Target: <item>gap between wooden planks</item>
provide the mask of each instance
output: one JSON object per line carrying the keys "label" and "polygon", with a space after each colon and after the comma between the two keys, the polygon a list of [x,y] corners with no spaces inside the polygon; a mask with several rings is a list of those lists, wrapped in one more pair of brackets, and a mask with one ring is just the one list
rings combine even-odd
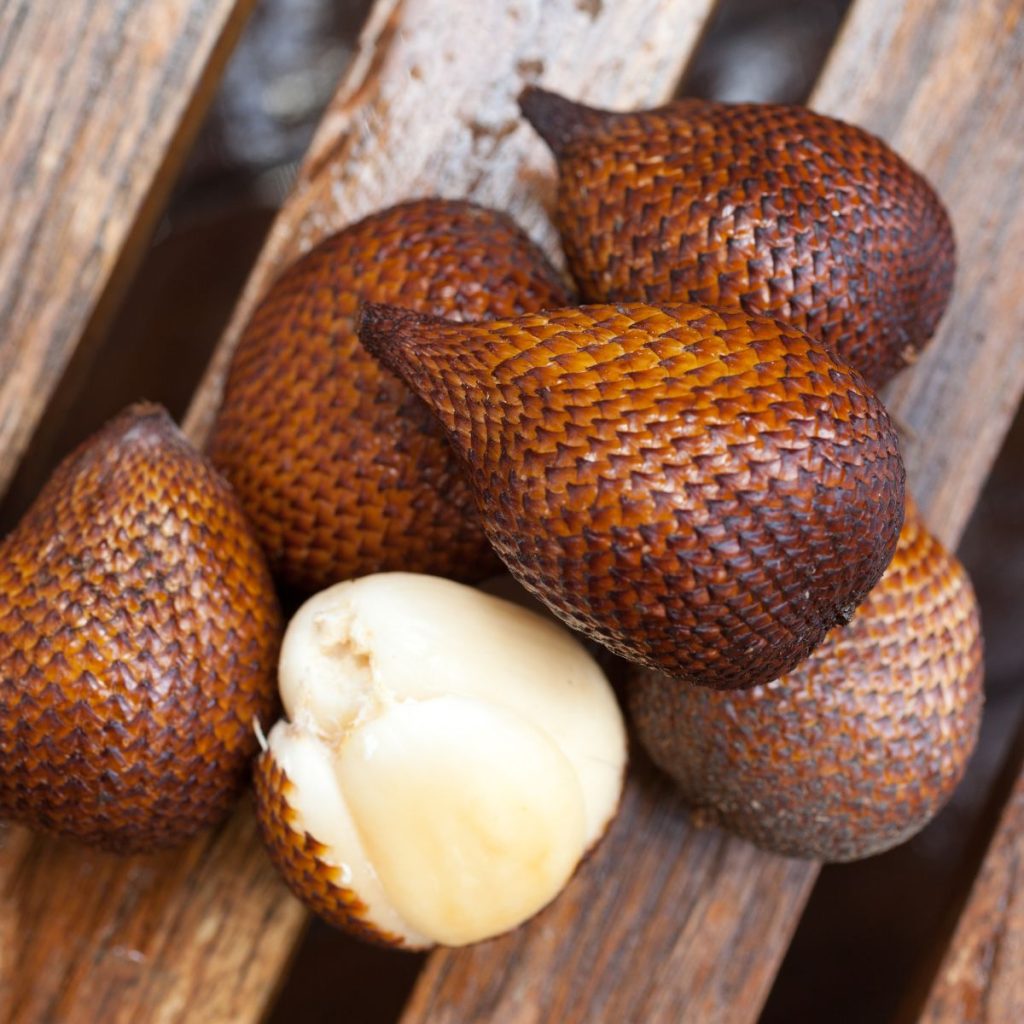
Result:
{"label": "gap between wooden planks", "polygon": [[920,1024],[995,1024],[1024,1021],[1024,839],[1024,775],[1020,775],[1009,800],[987,855],[919,1020]]}

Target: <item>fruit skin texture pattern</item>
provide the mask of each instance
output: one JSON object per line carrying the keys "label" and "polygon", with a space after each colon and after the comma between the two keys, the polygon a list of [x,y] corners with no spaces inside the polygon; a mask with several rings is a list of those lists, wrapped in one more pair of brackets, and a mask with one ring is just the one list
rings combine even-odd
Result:
{"label": "fruit skin texture pattern", "polygon": [[563,620],[627,658],[713,688],[753,686],[793,669],[837,623],[845,622],[885,569],[895,549],[904,507],[904,472],[894,430],[883,407],[858,374],[839,363],[824,345],[778,321],[690,304],[656,307],[632,303],[567,309],[475,325],[455,324],[389,307],[366,306],[360,331],[364,343],[431,403],[467,463],[491,542],[513,575]]}
{"label": "fruit skin texture pattern", "polygon": [[640,742],[703,817],[776,853],[841,862],[880,852],[911,838],[944,806],[962,776],[977,737],[982,706],[982,642],[976,601],[966,572],[909,509],[897,552],[886,574],[846,627],[835,630],[811,657],[786,677],[741,693],[720,693],[678,686],[656,673],[639,670],[628,686],[628,703]]}
{"label": "fruit skin texture pattern", "polygon": [[688,98],[648,112],[614,113],[593,110],[539,89],[527,89],[520,101],[525,114],[556,154],[560,172],[555,220],[584,301],[694,301],[778,317],[830,345],[877,388],[911,361],[932,335],[952,293],[956,245],[948,215],[931,186],[878,138],[859,128],[796,106],[712,103]]}
{"label": "fruit skin texture pattern", "polygon": [[379,571],[406,570],[475,581],[500,569],[477,519],[471,491],[441,430],[420,400],[362,349],[352,322],[361,300],[384,301],[461,320],[513,315],[569,302],[567,290],[541,252],[507,216],[464,202],[425,198],[378,212],[325,240],[286,270],[257,308],[235,351],[223,402],[209,446],[210,456],[237,492],[278,577],[304,592],[316,591],[337,581]]}
{"label": "fruit skin texture pattern", "polygon": [[161,407],[141,405],[126,410],[62,462],[18,526],[0,545],[0,816],[125,853],[172,845],[221,819],[244,785],[255,749],[253,718],[268,719],[276,705],[274,669],[281,631],[280,613],[264,558],[230,489],[190,446]]}

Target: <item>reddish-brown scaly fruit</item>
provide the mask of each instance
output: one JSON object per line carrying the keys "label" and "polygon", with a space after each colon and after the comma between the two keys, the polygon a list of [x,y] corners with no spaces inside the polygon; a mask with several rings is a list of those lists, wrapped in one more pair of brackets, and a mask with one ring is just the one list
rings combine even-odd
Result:
{"label": "reddish-brown scaly fruit", "polygon": [[157,406],[135,406],[115,419],[60,464],[26,516],[0,546],[0,816],[118,850],[145,850],[177,843],[221,819],[243,786],[256,749],[253,719],[269,720],[276,705],[274,671],[282,624],[266,563],[233,494]]}
{"label": "reddish-brown scaly fruit", "polygon": [[558,157],[560,176],[556,217],[573,274],[586,301],[695,301],[779,317],[829,344],[876,388],[913,359],[933,333],[950,297],[955,263],[954,237],[946,211],[929,184],[879,139],[861,129],[796,106],[710,103],[692,98],[640,113],[611,113],[590,109],[539,89],[528,89],[521,98],[521,109]]}
{"label": "reddish-brown scaly fruit", "polygon": [[837,629],[809,659],[784,678],[739,694],[680,687],[660,674],[639,670],[629,686],[629,704],[640,740],[658,764],[675,779],[687,799],[710,820],[770,850],[789,855],[839,861],[867,856],[903,842],[926,824],[945,803],[960,780],[976,740],[982,704],[982,648],[977,607],[967,574],[909,510],[896,554],[885,575],[846,628]]}
{"label": "reddish-brown scaly fruit", "polygon": [[873,392],[822,344],[778,321],[690,304],[656,307],[636,304],[561,310],[476,325],[460,325],[388,307],[365,307],[361,340],[430,402],[467,462],[491,543],[513,574],[565,621],[627,658],[710,687],[752,686],[790,670],[816,646],[833,625],[846,621],[889,563],[902,521],[904,473],[892,424]]}
{"label": "reddish-brown scaly fruit", "polygon": [[512,315],[567,303],[566,290],[538,248],[504,215],[463,202],[424,198],[377,213],[323,241],[286,271],[261,303],[245,331],[234,358],[209,451],[239,495],[278,576],[304,591],[318,590],[340,580],[380,571],[405,570],[474,581],[500,568],[477,520],[472,494],[440,429],[421,401],[361,348],[352,323],[361,300],[383,301],[460,320]]}

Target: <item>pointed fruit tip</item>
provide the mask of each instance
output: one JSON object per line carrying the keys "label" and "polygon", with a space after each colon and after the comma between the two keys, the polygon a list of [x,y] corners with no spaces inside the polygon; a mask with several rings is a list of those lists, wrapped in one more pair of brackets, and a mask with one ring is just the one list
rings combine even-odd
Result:
{"label": "pointed fruit tip", "polygon": [[432,318],[404,308],[384,303],[365,302],[360,306],[356,319],[355,328],[360,341],[369,352],[390,368],[394,369],[392,353],[413,330]]}
{"label": "pointed fruit tip", "polygon": [[89,440],[93,441],[104,440],[109,443],[120,444],[131,442],[147,441],[160,443],[172,440],[179,442],[185,440],[179,428],[169,413],[162,405],[147,401],[140,401],[127,406],[111,419]]}
{"label": "pointed fruit tip", "polygon": [[389,325],[394,321],[403,319],[401,315],[412,312],[401,307],[386,303],[370,302],[362,302],[357,311],[355,328],[360,337],[364,332],[372,334]]}
{"label": "pointed fruit tip", "polygon": [[364,347],[387,367],[396,372],[403,352],[416,348],[425,330],[433,326],[451,326],[452,322],[444,318],[418,312],[402,307],[385,303],[364,302],[357,312],[355,324],[356,333]]}
{"label": "pointed fruit tip", "polygon": [[452,340],[447,329],[462,326],[457,322],[387,304],[364,303],[356,317],[356,332],[365,349],[381,363],[383,367],[401,379],[433,409],[448,429],[454,429],[450,408],[438,407],[438,376],[452,356]]}
{"label": "pointed fruit tip", "polygon": [[518,104],[523,115],[550,148],[556,158],[560,158],[568,147],[588,126],[605,117],[605,112],[591,108],[539,87],[527,86],[518,96]]}

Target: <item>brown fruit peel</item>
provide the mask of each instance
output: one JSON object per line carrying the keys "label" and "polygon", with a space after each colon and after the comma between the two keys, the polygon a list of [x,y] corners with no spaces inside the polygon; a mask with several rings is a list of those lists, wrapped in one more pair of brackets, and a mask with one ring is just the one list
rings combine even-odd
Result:
{"label": "brown fruit peel", "polygon": [[162,408],[144,403],[126,410],[62,462],[25,516],[0,547],[0,815],[119,851],[140,851],[178,844],[222,818],[243,786],[256,745],[250,722],[272,715],[277,702],[272,673],[281,632],[280,612],[263,556],[228,486],[194,451]]}
{"label": "brown fruit peel", "polygon": [[902,519],[904,474],[894,427],[872,391],[822,344],[778,321],[689,303],[656,307],[635,303],[556,310],[477,325],[461,325],[368,304],[359,326],[365,346],[408,381],[440,418],[468,465],[491,543],[514,575],[565,621],[625,657],[703,684],[723,688],[755,685],[789,671],[863,599],[893,556]]}
{"label": "brown fruit peel", "polygon": [[275,573],[290,586],[309,594],[340,580],[382,571],[414,571],[474,582],[494,573],[500,566],[477,519],[475,503],[459,462],[427,407],[365,351],[352,328],[359,302],[373,299],[466,321],[521,312],[571,301],[564,283],[538,248],[506,215],[465,202],[432,198],[413,200],[374,214],[323,240],[284,272],[257,307],[233,355],[224,398],[209,444],[211,458],[230,480],[251,519]]}
{"label": "brown fruit peel", "polygon": [[884,851],[915,835],[946,803],[961,779],[977,739],[983,700],[982,642],[977,604],[964,568],[926,530],[909,500],[906,520],[892,565],[847,627],[838,629],[796,670],[769,685],[727,694],[681,687],[656,673],[639,669],[629,684],[628,706],[638,738],[656,763],[671,776],[702,819],[735,833],[775,853],[831,861],[853,860]]}

